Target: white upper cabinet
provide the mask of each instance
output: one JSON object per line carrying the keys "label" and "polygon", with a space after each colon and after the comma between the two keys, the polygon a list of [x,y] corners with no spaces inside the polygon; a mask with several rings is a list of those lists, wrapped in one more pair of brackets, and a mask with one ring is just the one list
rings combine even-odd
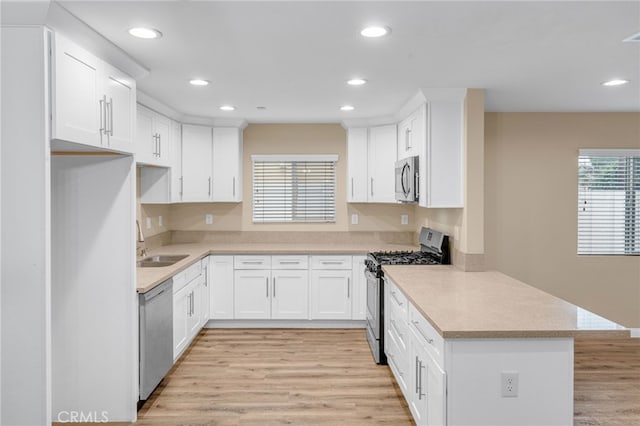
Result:
{"label": "white upper cabinet", "polygon": [[347,202],[395,203],[394,168],[397,155],[397,125],[387,125],[368,128],[353,128],[348,130],[347,151],[348,172],[347,185]]}
{"label": "white upper cabinet", "polygon": [[182,125],[182,194],[181,201],[186,202],[204,202],[212,200],[212,181],[213,177],[212,162],[212,128],[203,126],[189,125]]}
{"label": "white upper cabinet", "polygon": [[56,33],[53,57],[53,77],[52,81],[53,105],[52,138],[103,149],[129,153],[133,152],[136,82],[131,78],[60,35]]}
{"label": "white upper cabinet", "polygon": [[144,164],[160,166],[170,166],[171,146],[172,143],[171,120],[140,105],[137,105],[137,128],[135,140],[136,142],[136,162],[140,164]]}
{"label": "white upper cabinet", "polygon": [[217,127],[213,129],[213,166],[212,189],[212,201],[223,202],[238,202],[242,201],[242,129],[234,127]]}
{"label": "white upper cabinet", "polygon": [[368,157],[368,201],[379,203],[395,203],[395,169],[397,137],[397,129],[396,125],[387,125],[385,126],[370,127],[369,132]]}
{"label": "white upper cabinet", "polygon": [[347,202],[367,202],[368,175],[367,172],[368,132],[368,128],[352,128],[347,130],[347,166],[348,170],[347,189]]}
{"label": "white upper cabinet", "polygon": [[417,156],[425,149],[426,137],[426,104],[423,104],[416,110],[398,124],[397,155],[398,159],[403,159],[408,157]]}

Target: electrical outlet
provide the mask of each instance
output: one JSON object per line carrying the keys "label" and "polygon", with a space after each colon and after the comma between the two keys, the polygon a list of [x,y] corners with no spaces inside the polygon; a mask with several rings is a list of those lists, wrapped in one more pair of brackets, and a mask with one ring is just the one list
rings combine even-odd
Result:
{"label": "electrical outlet", "polygon": [[402,216],[401,214],[401,225],[408,225],[409,218],[407,214],[403,214]]}
{"label": "electrical outlet", "polygon": [[519,381],[518,376],[518,372],[512,371],[503,371],[501,374],[501,393],[502,397],[518,397],[518,383]]}
{"label": "electrical outlet", "polygon": [[353,225],[357,225],[359,220],[359,218],[358,214],[352,214],[351,217],[351,224]]}
{"label": "electrical outlet", "polygon": [[213,224],[213,215],[211,214],[206,214],[205,217],[205,224],[209,225]]}
{"label": "electrical outlet", "polygon": [[163,225],[163,218],[160,214],[160,216],[158,216],[158,223],[159,227],[162,227]]}
{"label": "electrical outlet", "polygon": [[146,220],[146,227],[147,229],[151,229],[152,227],[152,222],[150,217],[147,217]]}

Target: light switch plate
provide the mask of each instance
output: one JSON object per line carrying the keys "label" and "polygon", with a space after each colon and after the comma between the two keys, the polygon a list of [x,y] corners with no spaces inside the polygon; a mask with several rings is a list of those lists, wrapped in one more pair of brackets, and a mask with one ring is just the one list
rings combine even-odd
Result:
{"label": "light switch plate", "polygon": [[213,215],[211,214],[206,214],[205,217],[205,224],[210,225],[213,223]]}
{"label": "light switch plate", "polygon": [[357,225],[359,220],[359,218],[358,214],[352,214],[351,217],[351,224],[353,225]]}
{"label": "light switch plate", "polygon": [[407,214],[403,214],[402,216],[401,214],[401,225],[408,225],[409,219],[408,215]]}

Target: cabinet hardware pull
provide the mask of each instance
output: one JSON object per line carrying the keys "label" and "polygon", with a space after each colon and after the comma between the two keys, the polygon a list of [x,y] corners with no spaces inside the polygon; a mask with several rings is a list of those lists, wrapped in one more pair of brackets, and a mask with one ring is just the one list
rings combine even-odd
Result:
{"label": "cabinet hardware pull", "polygon": [[268,299],[269,295],[269,290],[268,292],[269,288],[268,282],[269,280],[267,276],[266,281],[266,296]]}
{"label": "cabinet hardware pull", "polygon": [[277,278],[273,277],[273,288],[272,297],[275,298],[276,298],[276,279]]}
{"label": "cabinet hardware pull", "polygon": [[420,372],[419,367],[419,359],[417,355],[415,358],[415,393],[419,394],[419,376]]}
{"label": "cabinet hardware pull", "polygon": [[158,157],[160,157],[162,156],[161,149],[162,145],[161,144],[161,134],[159,134],[157,135],[158,145]]}
{"label": "cabinet hardware pull", "polygon": [[370,185],[370,189],[371,195],[373,198],[374,194],[374,179],[373,176],[370,180],[371,184]]}
{"label": "cabinet hardware pull", "polygon": [[242,263],[246,265],[255,264],[257,265],[262,264],[262,261],[242,261]]}
{"label": "cabinet hardware pull", "polygon": [[327,265],[338,265],[344,263],[340,261],[321,261],[322,264]]}
{"label": "cabinet hardware pull", "polygon": [[104,120],[105,122],[104,115],[104,98],[99,100],[100,118],[100,126],[99,131],[101,134],[104,133],[105,129]]}
{"label": "cabinet hardware pull", "polygon": [[278,263],[283,264],[300,264],[300,261],[281,261]]}
{"label": "cabinet hardware pull", "polygon": [[426,396],[426,393],[423,393],[423,382],[422,369],[425,368],[423,365],[422,361],[419,361],[419,390],[418,394],[419,400]]}
{"label": "cabinet hardware pull", "polygon": [[180,194],[182,198],[183,192],[183,181],[184,179],[182,175],[180,178]]}
{"label": "cabinet hardware pull", "polygon": [[208,195],[211,196],[211,182],[212,180],[210,176],[208,179]]}
{"label": "cabinet hardware pull", "polygon": [[391,294],[392,296],[398,304],[400,306],[404,305],[402,304],[404,303],[400,301],[396,295],[396,293],[395,291],[391,291]]}
{"label": "cabinet hardware pull", "polygon": [[352,297],[350,295],[350,278],[347,277],[347,296],[348,298]]}
{"label": "cabinet hardware pull", "polygon": [[425,335],[422,331],[419,326],[419,322],[415,320],[412,321],[420,335],[430,344],[433,344],[434,340],[433,338],[430,338]]}
{"label": "cabinet hardware pull", "polygon": [[113,136],[113,102],[112,98],[110,98],[109,105],[109,121],[110,123],[109,128],[110,126],[109,132],[110,136]]}

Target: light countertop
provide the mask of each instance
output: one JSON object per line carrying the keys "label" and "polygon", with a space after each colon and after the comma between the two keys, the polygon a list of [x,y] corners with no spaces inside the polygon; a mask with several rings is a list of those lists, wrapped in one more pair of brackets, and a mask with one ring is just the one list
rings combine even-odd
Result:
{"label": "light countertop", "polygon": [[137,274],[136,285],[138,293],[145,293],[172,276],[186,268],[195,262],[211,254],[236,254],[240,255],[253,254],[363,254],[374,251],[418,250],[417,246],[413,245],[393,244],[381,242],[377,243],[343,243],[337,244],[309,242],[304,244],[298,243],[202,243],[170,245],[147,251],[147,255],[186,254],[190,256],[170,266],[164,267],[153,267],[137,268]]}
{"label": "light countertop", "polygon": [[595,336],[602,337],[629,337],[629,330],[588,311],[496,271],[478,272],[464,272],[451,266],[390,266],[383,266],[385,276],[396,284],[412,303],[444,338],[510,338]]}

